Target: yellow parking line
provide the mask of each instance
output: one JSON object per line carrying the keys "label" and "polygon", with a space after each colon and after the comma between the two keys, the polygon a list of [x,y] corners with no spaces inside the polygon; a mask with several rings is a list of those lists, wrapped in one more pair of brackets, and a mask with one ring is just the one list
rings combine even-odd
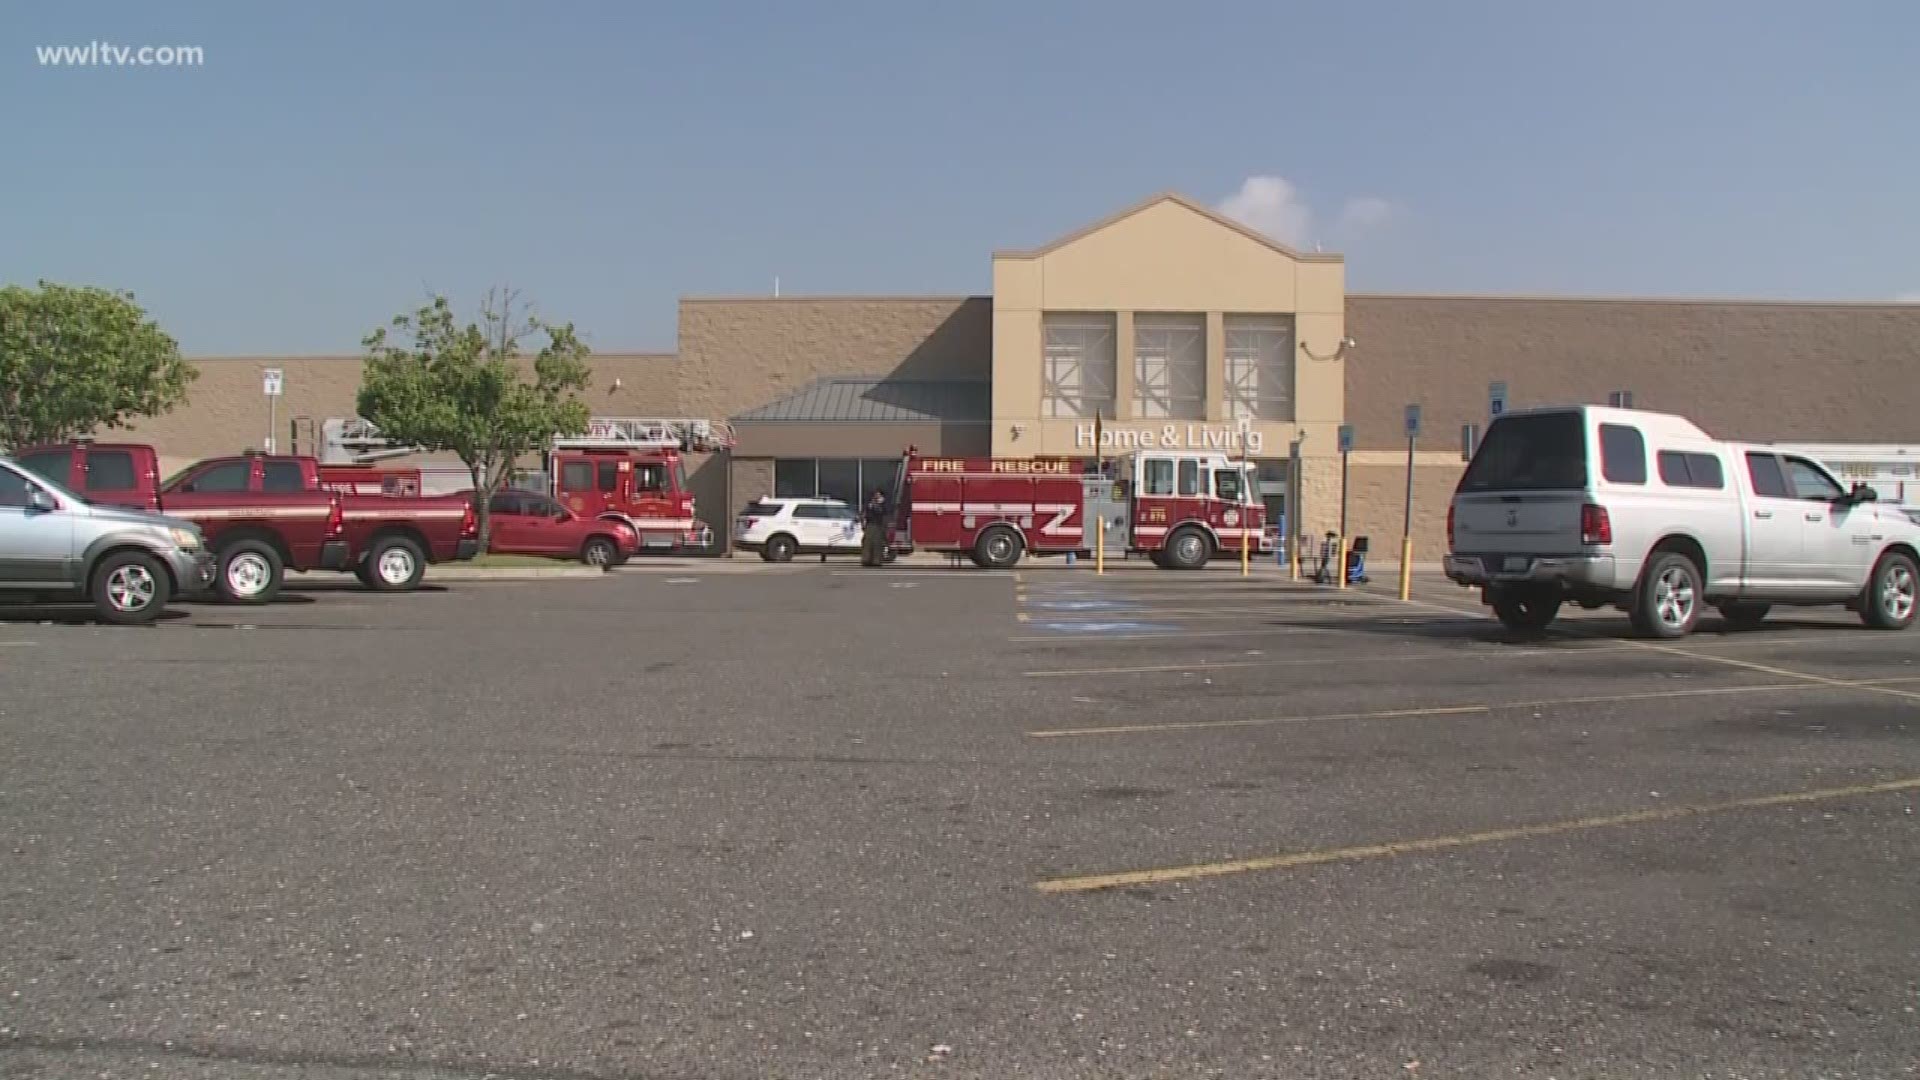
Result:
{"label": "yellow parking line", "polygon": [[1022,611],[1015,613],[1016,621],[1024,623],[1029,621],[1029,613]]}
{"label": "yellow parking line", "polygon": [[1627,825],[1657,823],[1701,815],[1835,800],[1920,788],[1920,777],[1891,781],[1660,808],[1467,833],[1351,847],[1314,850],[1283,855],[1115,873],[1055,878],[1035,883],[1040,892],[1052,894],[1080,892],[1359,860],[1403,856],[1456,848]]}
{"label": "yellow parking line", "polygon": [[[1348,721],[1414,718],[1429,716],[1488,714],[1495,712],[1577,705],[1606,704],[1691,697],[1810,691],[1822,688],[1817,685],[1798,681],[1789,683],[1757,684],[1717,687],[1693,687],[1631,693],[1412,708],[1377,712],[1331,714],[1221,720],[1208,720],[1065,729],[1042,729],[1025,732],[1031,738],[1057,738],[1235,728]],[[1842,683],[1845,688],[1873,689],[1882,684],[1920,682],[1920,676]]]}
{"label": "yellow parking line", "polygon": [[[1623,646],[1730,665],[1777,676],[1798,679],[1840,688],[1861,689],[1911,700],[1920,700],[1920,692],[1900,690],[1872,684],[1876,682],[1890,682],[1896,680],[1845,680],[1727,657],[1700,653],[1674,646],[1638,640],[1621,641]],[[1471,612],[1427,601],[1410,599],[1402,603],[1487,620],[1494,618],[1483,612]],[[1579,634],[1590,639],[1599,639],[1599,635],[1570,628],[1564,632]]]}

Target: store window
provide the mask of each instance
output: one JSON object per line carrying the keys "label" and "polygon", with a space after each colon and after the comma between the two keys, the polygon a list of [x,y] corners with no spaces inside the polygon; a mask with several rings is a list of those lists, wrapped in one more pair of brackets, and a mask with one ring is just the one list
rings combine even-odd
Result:
{"label": "store window", "polygon": [[1206,390],[1205,316],[1141,314],[1134,319],[1134,403],[1137,416],[1151,418],[1205,420]]}
{"label": "store window", "polygon": [[1291,315],[1234,315],[1224,316],[1224,355],[1228,413],[1229,419],[1293,420],[1294,337]]}
{"label": "store window", "polygon": [[899,459],[776,459],[774,463],[774,497],[835,498],[856,505],[864,501],[864,494],[877,487],[891,494],[895,489],[900,463]]}
{"label": "store window", "polygon": [[1116,416],[1117,351],[1114,321],[1112,315],[1047,313],[1043,318],[1044,340],[1042,410],[1046,417],[1092,419],[1097,415]]}

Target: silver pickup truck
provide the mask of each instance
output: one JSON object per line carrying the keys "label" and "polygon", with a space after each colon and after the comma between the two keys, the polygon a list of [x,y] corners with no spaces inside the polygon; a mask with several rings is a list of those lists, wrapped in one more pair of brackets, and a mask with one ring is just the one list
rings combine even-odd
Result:
{"label": "silver pickup truck", "polygon": [[173,596],[206,591],[213,581],[214,563],[197,527],[188,522],[148,512],[90,505],[84,498],[19,466],[11,458],[0,457],[0,598],[25,601],[89,600],[102,620],[119,624],[143,624],[155,621]]}
{"label": "silver pickup truck", "polygon": [[1682,417],[1640,410],[1576,406],[1506,413],[1493,421],[1456,489],[1449,510],[1445,573],[1459,585],[1481,588],[1483,599],[1508,626],[1538,629],[1550,624],[1564,603],[1622,609],[1640,634],[1673,639],[1691,632],[1706,605],[1737,626],[1755,626],[1773,606],[1845,606],[1874,628],[1903,629],[1913,624],[1920,595],[1920,525],[1898,505],[1879,504],[1872,488],[1844,486],[1815,461],[1762,444],[1720,441]]}

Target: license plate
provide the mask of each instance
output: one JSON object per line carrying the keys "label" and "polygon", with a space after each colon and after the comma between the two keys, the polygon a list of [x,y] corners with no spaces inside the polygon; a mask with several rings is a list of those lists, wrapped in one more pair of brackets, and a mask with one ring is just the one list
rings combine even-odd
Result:
{"label": "license plate", "polygon": [[1509,572],[1524,571],[1528,568],[1529,560],[1523,556],[1510,556],[1505,558],[1502,569]]}

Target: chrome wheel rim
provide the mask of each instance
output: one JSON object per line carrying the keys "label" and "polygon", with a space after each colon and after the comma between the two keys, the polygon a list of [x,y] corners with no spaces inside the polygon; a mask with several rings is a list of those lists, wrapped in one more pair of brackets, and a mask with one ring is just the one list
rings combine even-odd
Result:
{"label": "chrome wheel rim", "polygon": [[395,548],[383,553],[378,562],[377,571],[384,582],[391,584],[400,584],[410,579],[414,571],[415,563],[410,553],[403,549]]}
{"label": "chrome wheel rim", "polygon": [[1013,541],[1003,534],[994,536],[990,541],[988,547],[989,556],[991,561],[1002,562],[1010,558],[1013,550]]}
{"label": "chrome wheel rim", "polygon": [[1188,535],[1181,538],[1176,549],[1177,556],[1183,561],[1196,561],[1201,553],[1201,541],[1198,536]]}
{"label": "chrome wheel rim", "polygon": [[264,590],[270,577],[269,567],[265,558],[255,553],[248,552],[235,557],[228,565],[225,576],[229,587],[235,594],[244,596],[257,594]]}
{"label": "chrome wheel rim", "polygon": [[108,577],[106,590],[109,602],[115,610],[123,612],[136,612],[151,604],[157,591],[157,584],[152,575],[144,566],[126,565],[114,569]]}
{"label": "chrome wheel rim", "polygon": [[586,555],[586,561],[592,565],[605,565],[610,559],[608,547],[601,543],[589,544]]}
{"label": "chrome wheel rim", "polygon": [[1888,616],[1896,620],[1904,620],[1913,612],[1916,601],[1916,583],[1912,572],[1906,565],[1895,565],[1885,575],[1881,588],[1881,602],[1883,610]]}
{"label": "chrome wheel rim", "polygon": [[1692,617],[1696,601],[1693,582],[1690,574],[1679,568],[1671,568],[1662,572],[1656,582],[1655,601],[1656,614],[1662,624],[1669,627],[1683,627]]}

